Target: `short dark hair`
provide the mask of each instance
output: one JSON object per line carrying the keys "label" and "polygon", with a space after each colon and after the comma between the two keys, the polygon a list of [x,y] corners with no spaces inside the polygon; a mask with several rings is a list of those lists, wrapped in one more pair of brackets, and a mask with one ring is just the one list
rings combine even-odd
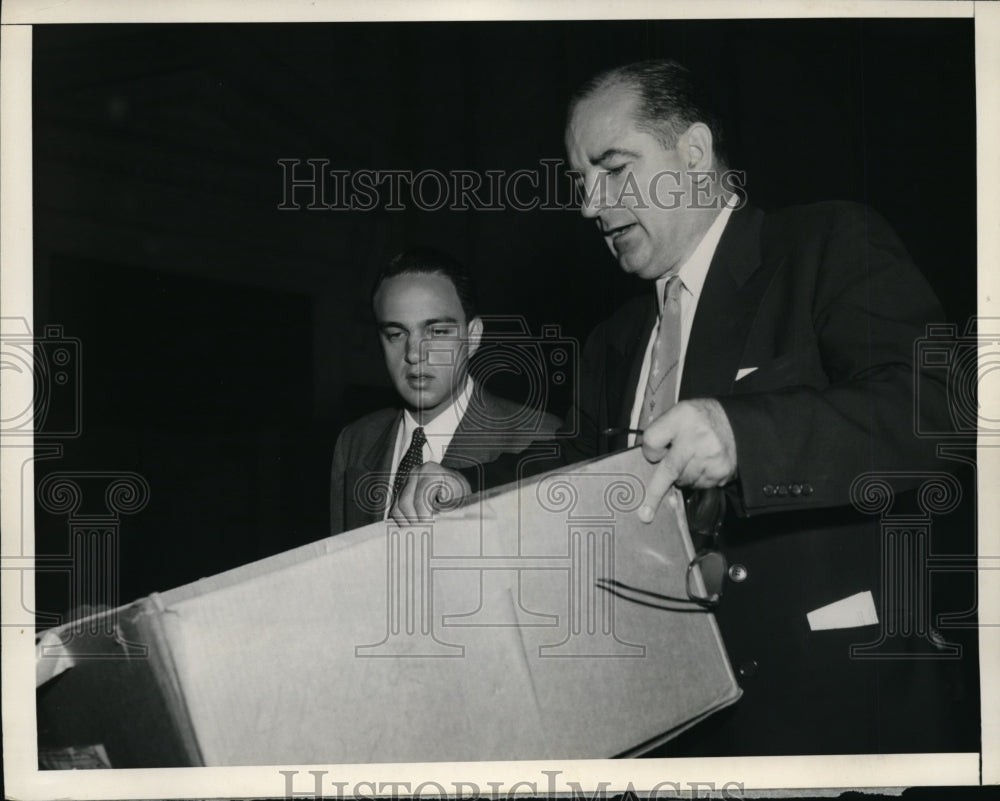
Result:
{"label": "short dark hair", "polygon": [[714,155],[724,166],[727,162],[726,143],[721,116],[711,103],[704,89],[686,67],[671,59],[657,59],[631,63],[600,72],[582,85],[572,96],[568,110],[570,117],[579,103],[601,90],[618,86],[630,88],[636,92],[639,98],[637,126],[648,131],[666,148],[673,148],[682,134],[694,123],[700,122],[706,125],[712,133]]}
{"label": "short dark hair", "polygon": [[376,293],[385,280],[401,275],[410,274],[437,274],[446,277],[454,287],[466,318],[466,322],[470,322],[478,313],[475,282],[471,273],[465,265],[457,259],[444,251],[428,247],[420,247],[404,251],[393,257],[387,266],[378,274],[371,291],[371,298],[373,306]]}

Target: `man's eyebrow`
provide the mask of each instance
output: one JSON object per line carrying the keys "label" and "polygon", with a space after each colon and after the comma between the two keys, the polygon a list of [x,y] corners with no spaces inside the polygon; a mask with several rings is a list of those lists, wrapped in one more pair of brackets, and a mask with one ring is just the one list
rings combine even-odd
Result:
{"label": "man's eyebrow", "polygon": [[[450,316],[436,318],[431,318],[421,321],[416,326],[420,328],[427,328],[435,325],[448,324],[452,324],[457,325],[459,322],[457,318]],[[383,321],[377,324],[380,330],[395,328],[406,330],[407,326],[402,323],[393,321]]]}
{"label": "man's eyebrow", "polygon": [[636,158],[640,155],[636,152],[619,148],[609,148],[595,158],[590,158],[590,163],[595,166],[600,165],[609,160],[617,156],[623,156]]}

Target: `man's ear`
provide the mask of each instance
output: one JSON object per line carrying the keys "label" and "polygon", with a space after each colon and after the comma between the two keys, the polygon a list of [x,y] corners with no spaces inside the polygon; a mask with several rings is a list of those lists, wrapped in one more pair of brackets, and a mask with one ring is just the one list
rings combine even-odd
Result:
{"label": "man's ear", "polygon": [[682,136],[679,150],[682,157],[685,161],[685,167],[694,172],[707,172],[713,169],[714,165],[713,139],[711,131],[705,123],[697,122],[692,124]]}
{"label": "man's ear", "polygon": [[483,333],[483,322],[477,315],[471,321],[468,326],[468,354],[470,358],[477,350],[481,341]]}

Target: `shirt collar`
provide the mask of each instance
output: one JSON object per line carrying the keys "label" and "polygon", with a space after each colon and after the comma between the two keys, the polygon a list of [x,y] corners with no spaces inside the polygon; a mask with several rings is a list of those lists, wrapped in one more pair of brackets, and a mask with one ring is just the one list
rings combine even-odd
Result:
{"label": "shirt collar", "polygon": [[[431,461],[440,462],[469,405],[474,386],[471,377],[467,377],[465,385],[461,393],[439,414],[432,420],[423,425],[424,433],[431,451]],[[403,410],[403,436],[404,448],[408,447],[411,441],[413,432],[420,425],[409,410]]]}
{"label": "shirt collar", "polygon": [[[677,271],[683,287],[695,298],[699,298],[713,257],[727,222],[737,201],[735,194],[728,199],[720,212],[702,238],[695,250]],[[665,288],[671,275],[666,275],[656,280],[656,290],[659,303],[659,308],[663,308]]]}

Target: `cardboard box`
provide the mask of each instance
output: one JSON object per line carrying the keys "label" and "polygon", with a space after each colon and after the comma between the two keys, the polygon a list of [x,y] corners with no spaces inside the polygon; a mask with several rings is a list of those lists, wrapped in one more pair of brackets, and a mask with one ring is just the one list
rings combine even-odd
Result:
{"label": "cardboard box", "polygon": [[[712,615],[685,603],[692,546],[677,505],[663,504],[653,524],[643,525],[635,515],[652,469],[635,450],[491,492],[427,525],[403,529],[386,522],[351,531],[145,599],[118,611],[119,635],[148,648],[148,667],[137,671],[147,692],[155,682],[156,707],[170,710],[160,733],[110,709],[106,729],[171,743],[170,757],[206,765],[231,765],[598,758],[637,753],[660,742],[738,698],[739,691]],[[681,604],[635,603],[602,588],[602,579],[681,600]],[[108,734],[106,751],[113,767],[149,766],[142,748],[115,749]],[[112,681],[100,662],[83,662],[98,680]],[[67,683],[80,664],[53,681]],[[49,714],[52,728],[58,729],[59,714]]]}

